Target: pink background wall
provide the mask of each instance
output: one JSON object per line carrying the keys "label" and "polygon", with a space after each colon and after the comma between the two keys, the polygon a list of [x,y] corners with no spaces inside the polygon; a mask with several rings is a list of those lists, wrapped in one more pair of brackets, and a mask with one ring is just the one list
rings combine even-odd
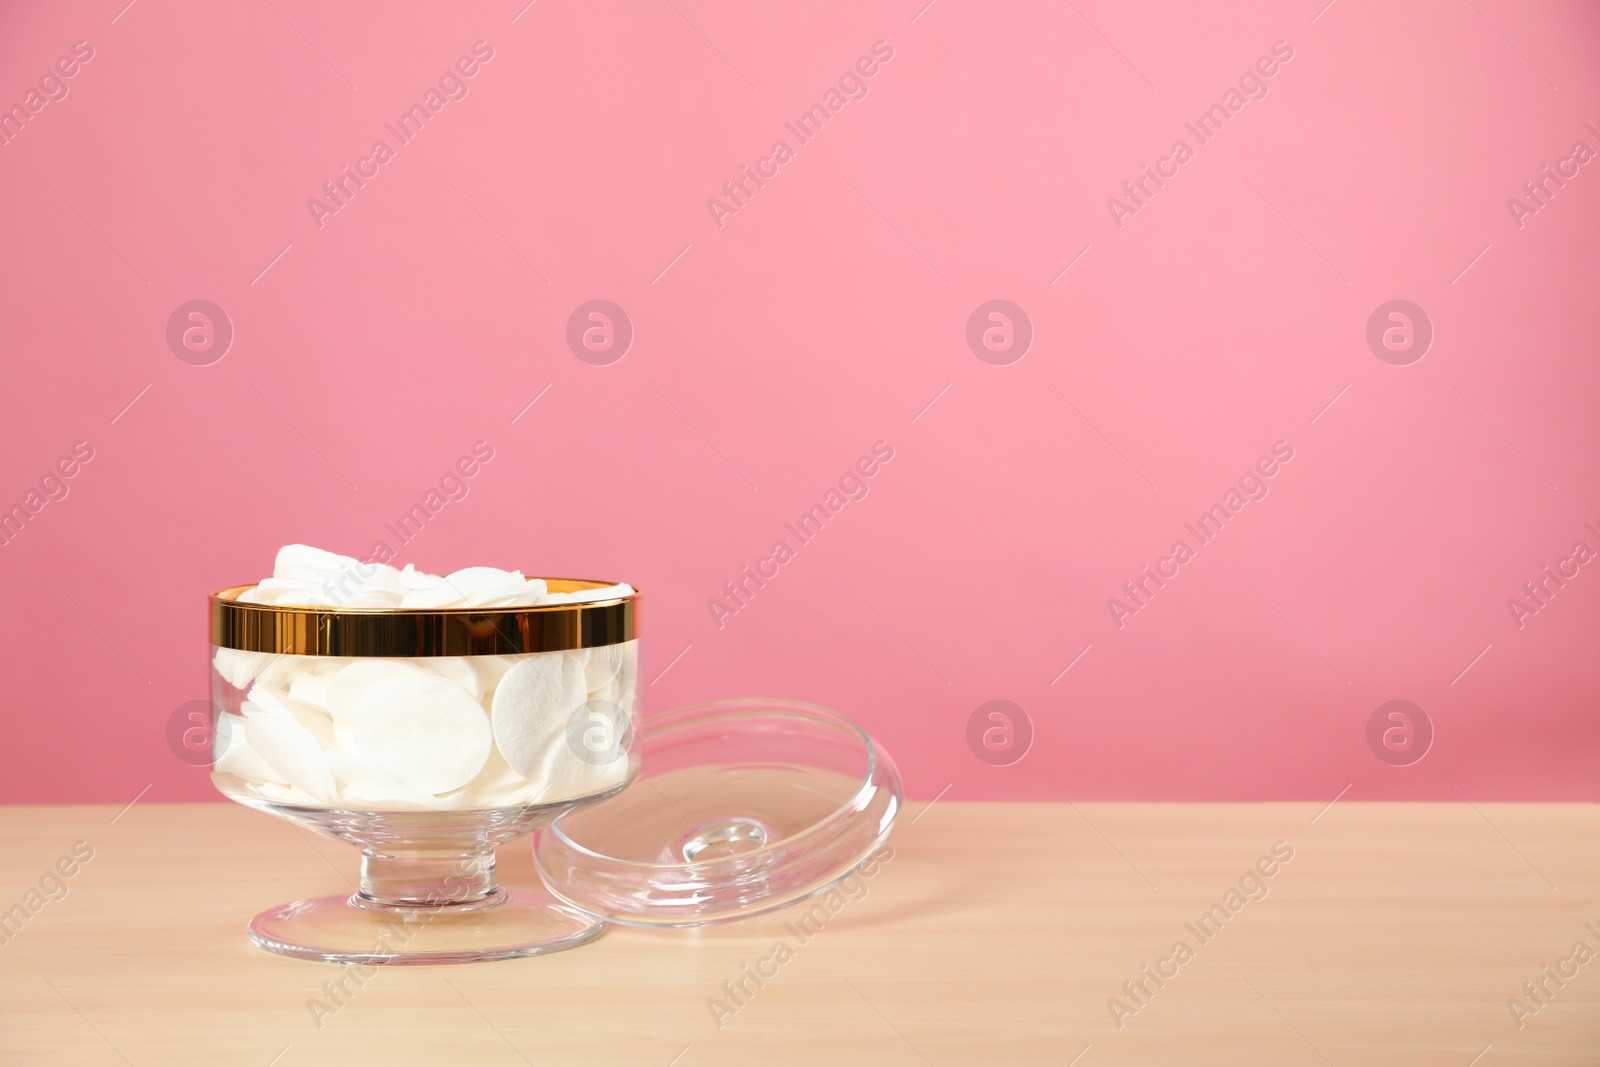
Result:
{"label": "pink background wall", "polygon": [[[93,50],[0,145],[0,283],[6,355],[0,505],[17,505],[80,440],[93,455],[0,551],[6,693],[0,800],[207,799],[208,779],[167,750],[168,717],[205,691],[204,594],[267,573],[276,546],[294,540],[364,556],[379,541],[432,570],[480,563],[635,582],[646,591],[648,707],[760,692],[810,699],[852,713],[893,750],[918,798],[1153,798],[1596,797],[1599,566],[1563,563],[1579,540],[1600,552],[1594,320],[1600,165],[1560,161],[1600,148],[1600,14],[1589,4],[1481,0],[985,4],[966,0],[760,4],[549,0],[410,6],[107,0],[7,6],[0,18],[0,104],[20,103],[80,40]],[[568,317],[594,298],[621,306],[635,333],[620,361],[592,366],[568,348]],[[968,346],[968,317],[996,298],[1021,307],[1034,335],[1021,359],[995,366]],[[880,440],[894,458],[805,546],[784,530]],[[402,548],[387,528],[480,439],[495,457]],[[1184,529],[1281,440],[1294,453],[1209,544]],[[221,359],[168,346],[168,318],[197,298],[220,306],[235,334]],[[1432,723],[1432,747],[1381,760],[1367,738],[1375,708],[1411,700]],[[1434,338],[1381,360],[1367,341],[1368,318],[1393,299],[1423,308]],[[983,761],[969,747],[969,719],[991,699],[1022,708],[1033,739]],[[880,41],[892,52],[808,144],[786,129]],[[408,144],[386,129],[481,40],[493,57],[477,65]],[[715,619],[707,601],[783,538],[795,555],[738,613]],[[1107,601],[1184,539],[1194,555],[1120,628]],[[1578,573],[1520,625],[1507,603],[1547,564]],[[1236,112],[1207,144],[1186,129],[1271,53]],[[735,214],[707,208],[743,165],[778,169]],[[377,170],[335,214],[307,207],[344,165]],[[1546,165],[1577,171],[1536,213],[1507,206]],[[1121,190],[1147,163],[1170,177],[1136,202]],[[362,165],[381,138],[394,158]],[[761,165],[781,138],[793,158]],[[1193,158],[1162,163],[1181,138]]]}

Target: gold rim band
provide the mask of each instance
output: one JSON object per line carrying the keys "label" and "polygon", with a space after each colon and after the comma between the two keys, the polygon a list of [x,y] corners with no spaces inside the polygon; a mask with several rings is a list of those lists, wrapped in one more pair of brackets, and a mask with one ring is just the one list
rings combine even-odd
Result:
{"label": "gold rim band", "polygon": [[[639,595],[588,603],[500,609],[332,609],[241,603],[236,598],[256,586],[252,584],[221,589],[210,597],[212,644],[226,648],[276,654],[367,657],[416,657],[498,655],[580,649],[618,644],[638,637]],[[546,578],[550,592],[570,592],[615,584],[590,580]]]}

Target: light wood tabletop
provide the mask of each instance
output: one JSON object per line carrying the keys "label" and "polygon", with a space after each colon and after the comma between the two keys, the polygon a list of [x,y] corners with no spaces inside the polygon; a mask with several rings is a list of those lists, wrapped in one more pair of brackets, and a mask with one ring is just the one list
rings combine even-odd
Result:
{"label": "light wood tabletop", "polygon": [[[0,949],[0,1063],[294,1067],[312,1064],[586,1064],[697,1067],[714,1064],[1236,1064],[1445,1067],[1596,1063],[1600,1050],[1600,896],[1600,812],[1592,805],[1476,804],[1012,804],[943,802],[911,805],[893,839],[893,856],[802,930],[800,909],[699,931],[614,928],[589,945],[545,957],[465,966],[384,968],[319,1013],[341,968],[269,955],[248,943],[243,928],[254,912],[295,898],[346,891],[356,873],[356,851],[231,804],[0,808],[0,909],[13,909]],[[502,881],[511,886],[535,880],[526,841],[501,851]]]}

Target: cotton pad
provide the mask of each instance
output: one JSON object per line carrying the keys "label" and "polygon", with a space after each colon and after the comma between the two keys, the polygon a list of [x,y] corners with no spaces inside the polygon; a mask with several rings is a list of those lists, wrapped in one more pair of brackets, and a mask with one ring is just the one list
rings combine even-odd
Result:
{"label": "cotton pad", "polygon": [[[629,762],[626,752],[617,752],[615,758],[602,762],[580,756],[574,748],[574,743],[564,736],[562,742],[547,747],[537,772],[528,777],[544,783],[545,787],[539,796],[540,803],[552,803],[597,794],[619,784],[626,779]],[[579,730],[587,727],[580,723]]]}
{"label": "cotton pad", "polygon": [[468,567],[453,572],[444,577],[444,582],[466,600],[481,596],[490,596],[519,591],[527,582],[520,571],[506,571],[491,567]]}
{"label": "cotton pad", "polygon": [[394,680],[428,675],[412,659],[347,659],[328,685],[326,707],[336,724],[349,723],[355,709],[370,690],[386,682]]}
{"label": "cotton pad", "polygon": [[417,610],[438,609],[470,606],[458,592],[439,579],[436,584],[419,588],[411,588],[406,591],[399,605],[403,610]]}
{"label": "cotton pad", "polygon": [[405,661],[420,670],[441,676],[456,684],[480,703],[484,695],[484,688],[479,675],[466,657],[422,657]]}
{"label": "cotton pad", "polygon": [[467,661],[472,665],[479,677],[482,691],[486,697],[492,693],[508,671],[521,660],[521,656],[502,655],[467,657]]}
{"label": "cotton pad", "polygon": [[621,668],[624,645],[611,645],[588,649],[585,670],[585,687],[587,692],[592,693],[602,690],[617,676]]}
{"label": "cotton pad", "polygon": [[630,642],[615,647],[618,651],[618,669],[616,674],[603,685],[590,692],[591,699],[601,699],[611,701],[628,713],[632,713],[637,694],[636,686],[637,674],[637,644]]}
{"label": "cotton pad", "polygon": [[275,771],[274,780],[285,781],[325,804],[335,800],[336,791],[323,749],[317,738],[291,715],[275,711],[264,711],[248,698],[242,706],[242,729],[249,746]]}
{"label": "cotton pad", "polygon": [[329,708],[329,692],[336,676],[331,674],[319,674],[308,671],[300,671],[291,673],[288,686],[288,694],[291,698],[326,712]]}
{"label": "cotton pad", "polygon": [[430,806],[434,798],[408,788],[352,753],[341,748],[327,752],[328,763],[335,780],[341,800],[347,805],[388,807],[403,805],[420,809]]}
{"label": "cotton pad", "polygon": [[520,585],[507,587],[504,591],[491,595],[483,595],[473,601],[473,606],[488,608],[532,607],[545,602],[548,593],[546,583],[541,579],[523,580]]}
{"label": "cotton pad", "polygon": [[258,682],[250,691],[248,702],[261,713],[287,717],[293,720],[314,737],[321,746],[326,748],[333,744],[334,736],[332,719],[326,711],[294,698],[287,692]]}
{"label": "cotton pad", "polygon": [[536,779],[544,753],[551,747],[564,744],[564,734],[569,718],[587,699],[584,678],[584,664],[578,655],[561,651],[528,656],[508,672],[495,690],[492,703],[493,737],[508,764],[525,777]]}
{"label": "cotton pad", "polygon": [[490,801],[480,796],[474,799],[475,806],[486,807],[515,807],[539,803],[543,803],[543,795],[546,789],[546,782],[522,782],[520,787],[509,791],[496,794]]}
{"label": "cotton pad", "polygon": [[213,665],[220,676],[235,688],[245,689],[261,670],[273,657],[270,653],[253,652],[219,647],[215,650]]}
{"label": "cotton pad", "polygon": [[484,768],[493,742],[489,720],[480,704],[456,683],[419,671],[413,675],[398,675],[364,688],[352,704],[338,713],[350,739],[353,753],[384,775],[409,788],[422,793],[441,794],[462,788]]}
{"label": "cotton pad", "polygon": [[344,661],[336,658],[301,655],[277,654],[269,657],[256,674],[255,683],[286,690],[301,676],[326,677],[336,673]]}
{"label": "cotton pad", "polygon": [[265,782],[256,787],[257,791],[266,799],[276,802],[304,807],[325,807],[327,802],[293,785],[286,786],[273,782]]}
{"label": "cotton pad", "polygon": [[287,782],[251,747],[246,737],[240,716],[233,716],[225,729],[219,728],[218,734],[224,743],[213,764],[214,771],[234,775],[251,783],[272,782],[287,786]]}
{"label": "cotton pad", "polygon": [[517,802],[506,799],[512,795],[525,789],[530,783],[509,766],[497,748],[492,748],[484,767],[475,778],[459,791],[447,795],[448,799],[459,799],[462,806],[476,808],[491,808],[508,806]]}
{"label": "cotton pad", "polygon": [[284,580],[312,587],[323,601],[331,605],[393,607],[404,588],[400,582],[400,571],[383,563],[365,563],[356,559],[304,545],[290,545],[280,549],[276,557],[272,582]]}
{"label": "cotton pad", "polygon": [[275,556],[273,576],[279,578],[294,578],[306,581],[320,581],[325,578],[335,576],[344,571],[360,565],[354,558],[302,544],[292,544],[281,547]]}
{"label": "cotton pad", "polygon": [[403,589],[413,589],[426,588],[438,584],[441,580],[438,576],[425,572],[417,571],[413,564],[407,564],[404,568],[397,572],[398,582]]}
{"label": "cotton pad", "polygon": [[511,608],[602,601],[632,595],[633,587],[623,584],[566,593],[551,593],[542,579],[528,579],[520,572],[488,567],[463,568],[443,577],[416,570],[410,563],[402,570],[382,563],[369,563],[309,546],[296,544],[282,547],[277,554],[273,574],[239,596],[240,602],[282,606],[420,610],[458,608]]}

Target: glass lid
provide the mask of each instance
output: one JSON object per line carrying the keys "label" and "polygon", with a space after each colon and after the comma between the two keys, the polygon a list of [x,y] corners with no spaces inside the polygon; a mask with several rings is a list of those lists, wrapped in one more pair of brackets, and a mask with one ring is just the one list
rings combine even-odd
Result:
{"label": "glass lid", "polygon": [[901,782],[891,757],[847,717],[815,705],[772,699],[739,699],[696,705],[646,719],[642,740],[642,770],[636,783],[613,797],[562,816],[538,835],[534,854],[545,885],[558,898],[587,913],[612,922],[645,926],[698,926],[751,917],[773,911],[827,890],[872,858],[887,841],[901,806]]}

